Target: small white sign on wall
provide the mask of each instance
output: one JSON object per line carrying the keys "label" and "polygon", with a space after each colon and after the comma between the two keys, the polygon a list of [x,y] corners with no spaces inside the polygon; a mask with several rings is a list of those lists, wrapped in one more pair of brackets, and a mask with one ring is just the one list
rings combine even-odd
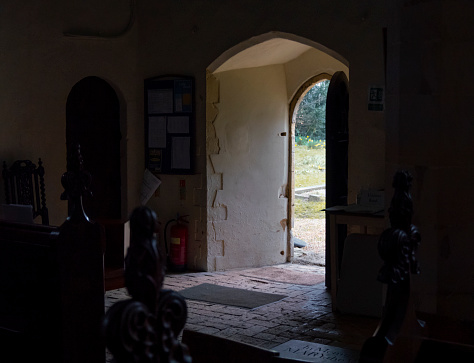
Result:
{"label": "small white sign on wall", "polygon": [[371,111],[384,111],[384,102],[385,96],[384,87],[382,86],[369,86],[368,93],[368,110]]}

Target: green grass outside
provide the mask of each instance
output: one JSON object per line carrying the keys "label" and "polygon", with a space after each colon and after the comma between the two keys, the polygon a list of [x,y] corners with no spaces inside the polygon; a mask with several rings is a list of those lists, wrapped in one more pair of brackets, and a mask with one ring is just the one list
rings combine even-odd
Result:
{"label": "green grass outside", "polygon": [[314,201],[305,201],[301,199],[295,199],[295,218],[308,219],[325,219],[325,212],[320,211],[325,208],[325,201],[318,202]]}
{"label": "green grass outside", "polygon": [[[312,148],[307,145],[301,145],[295,144],[295,188],[306,187],[317,185],[322,185],[326,183],[325,179],[326,175],[325,169],[326,165],[325,160],[325,147]],[[309,202],[299,199],[295,199],[295,218],[325,218],[325,213],[320,210],[325,208],[325,201],[318,202],[314,201]]]}
{"label": "green grass outside", "polygon": [[306,187],[317,185],[322,185],[326,183],[325,177],[326,177],[325,169],[326,167],[325,157],[326,148],[321,148],[315,149],[309,148],[305,145],[295,145],[295,188]]}

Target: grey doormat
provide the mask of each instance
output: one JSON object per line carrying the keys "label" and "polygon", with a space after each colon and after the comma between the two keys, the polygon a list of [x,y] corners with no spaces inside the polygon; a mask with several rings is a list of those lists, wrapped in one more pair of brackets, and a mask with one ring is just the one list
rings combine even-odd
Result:
{"label": "grey doormat", "polygon": [[179,292],[184,298],[189,299],[203,301],[225,305],[228,305],[247,308],[251,309],[277,301],[287,297],[284,295],[273,294],[228,287],[212,284],[204,283],[199,285],[179,291]]}

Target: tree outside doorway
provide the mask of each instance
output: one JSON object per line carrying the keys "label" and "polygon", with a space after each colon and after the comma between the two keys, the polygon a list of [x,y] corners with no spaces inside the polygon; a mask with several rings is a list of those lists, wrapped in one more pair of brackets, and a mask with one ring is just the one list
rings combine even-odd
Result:
{"label": "tree outside doorway", "polygon": [[325,195],[326,185],[326,102],[329,80],[321,80],[315,84],[304,93],[298,107],[295,110],[294,118],[295,122],[294,169],[295,185],[293,238],[295,242],[294,255],[294,262],[305,264],[325,265],[325,250],[326,228],[325,214],[322,210],[326,207],[326,199]]}

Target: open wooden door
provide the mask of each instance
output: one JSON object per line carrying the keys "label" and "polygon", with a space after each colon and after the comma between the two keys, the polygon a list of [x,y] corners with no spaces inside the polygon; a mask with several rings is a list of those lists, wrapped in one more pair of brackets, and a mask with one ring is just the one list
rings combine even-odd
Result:
{"label": "open wooden door", "polygon": [[[349,135],[348,122],[349,100],[349,85],[348,80],[344,72],[338,71],[332,76],[328,90],[326,105],[326,206],[327,208],[337,205],[347,205],[348,183],[348,155]],[[329,227],[329,222],[326,218],[326,287],[331,288],[330,264]],[[339,226],[342,230],[339,231],[340,241],[338,241],[339,255],[342,258],[342,253],[343,245],[346,233],[346,226]]]}

